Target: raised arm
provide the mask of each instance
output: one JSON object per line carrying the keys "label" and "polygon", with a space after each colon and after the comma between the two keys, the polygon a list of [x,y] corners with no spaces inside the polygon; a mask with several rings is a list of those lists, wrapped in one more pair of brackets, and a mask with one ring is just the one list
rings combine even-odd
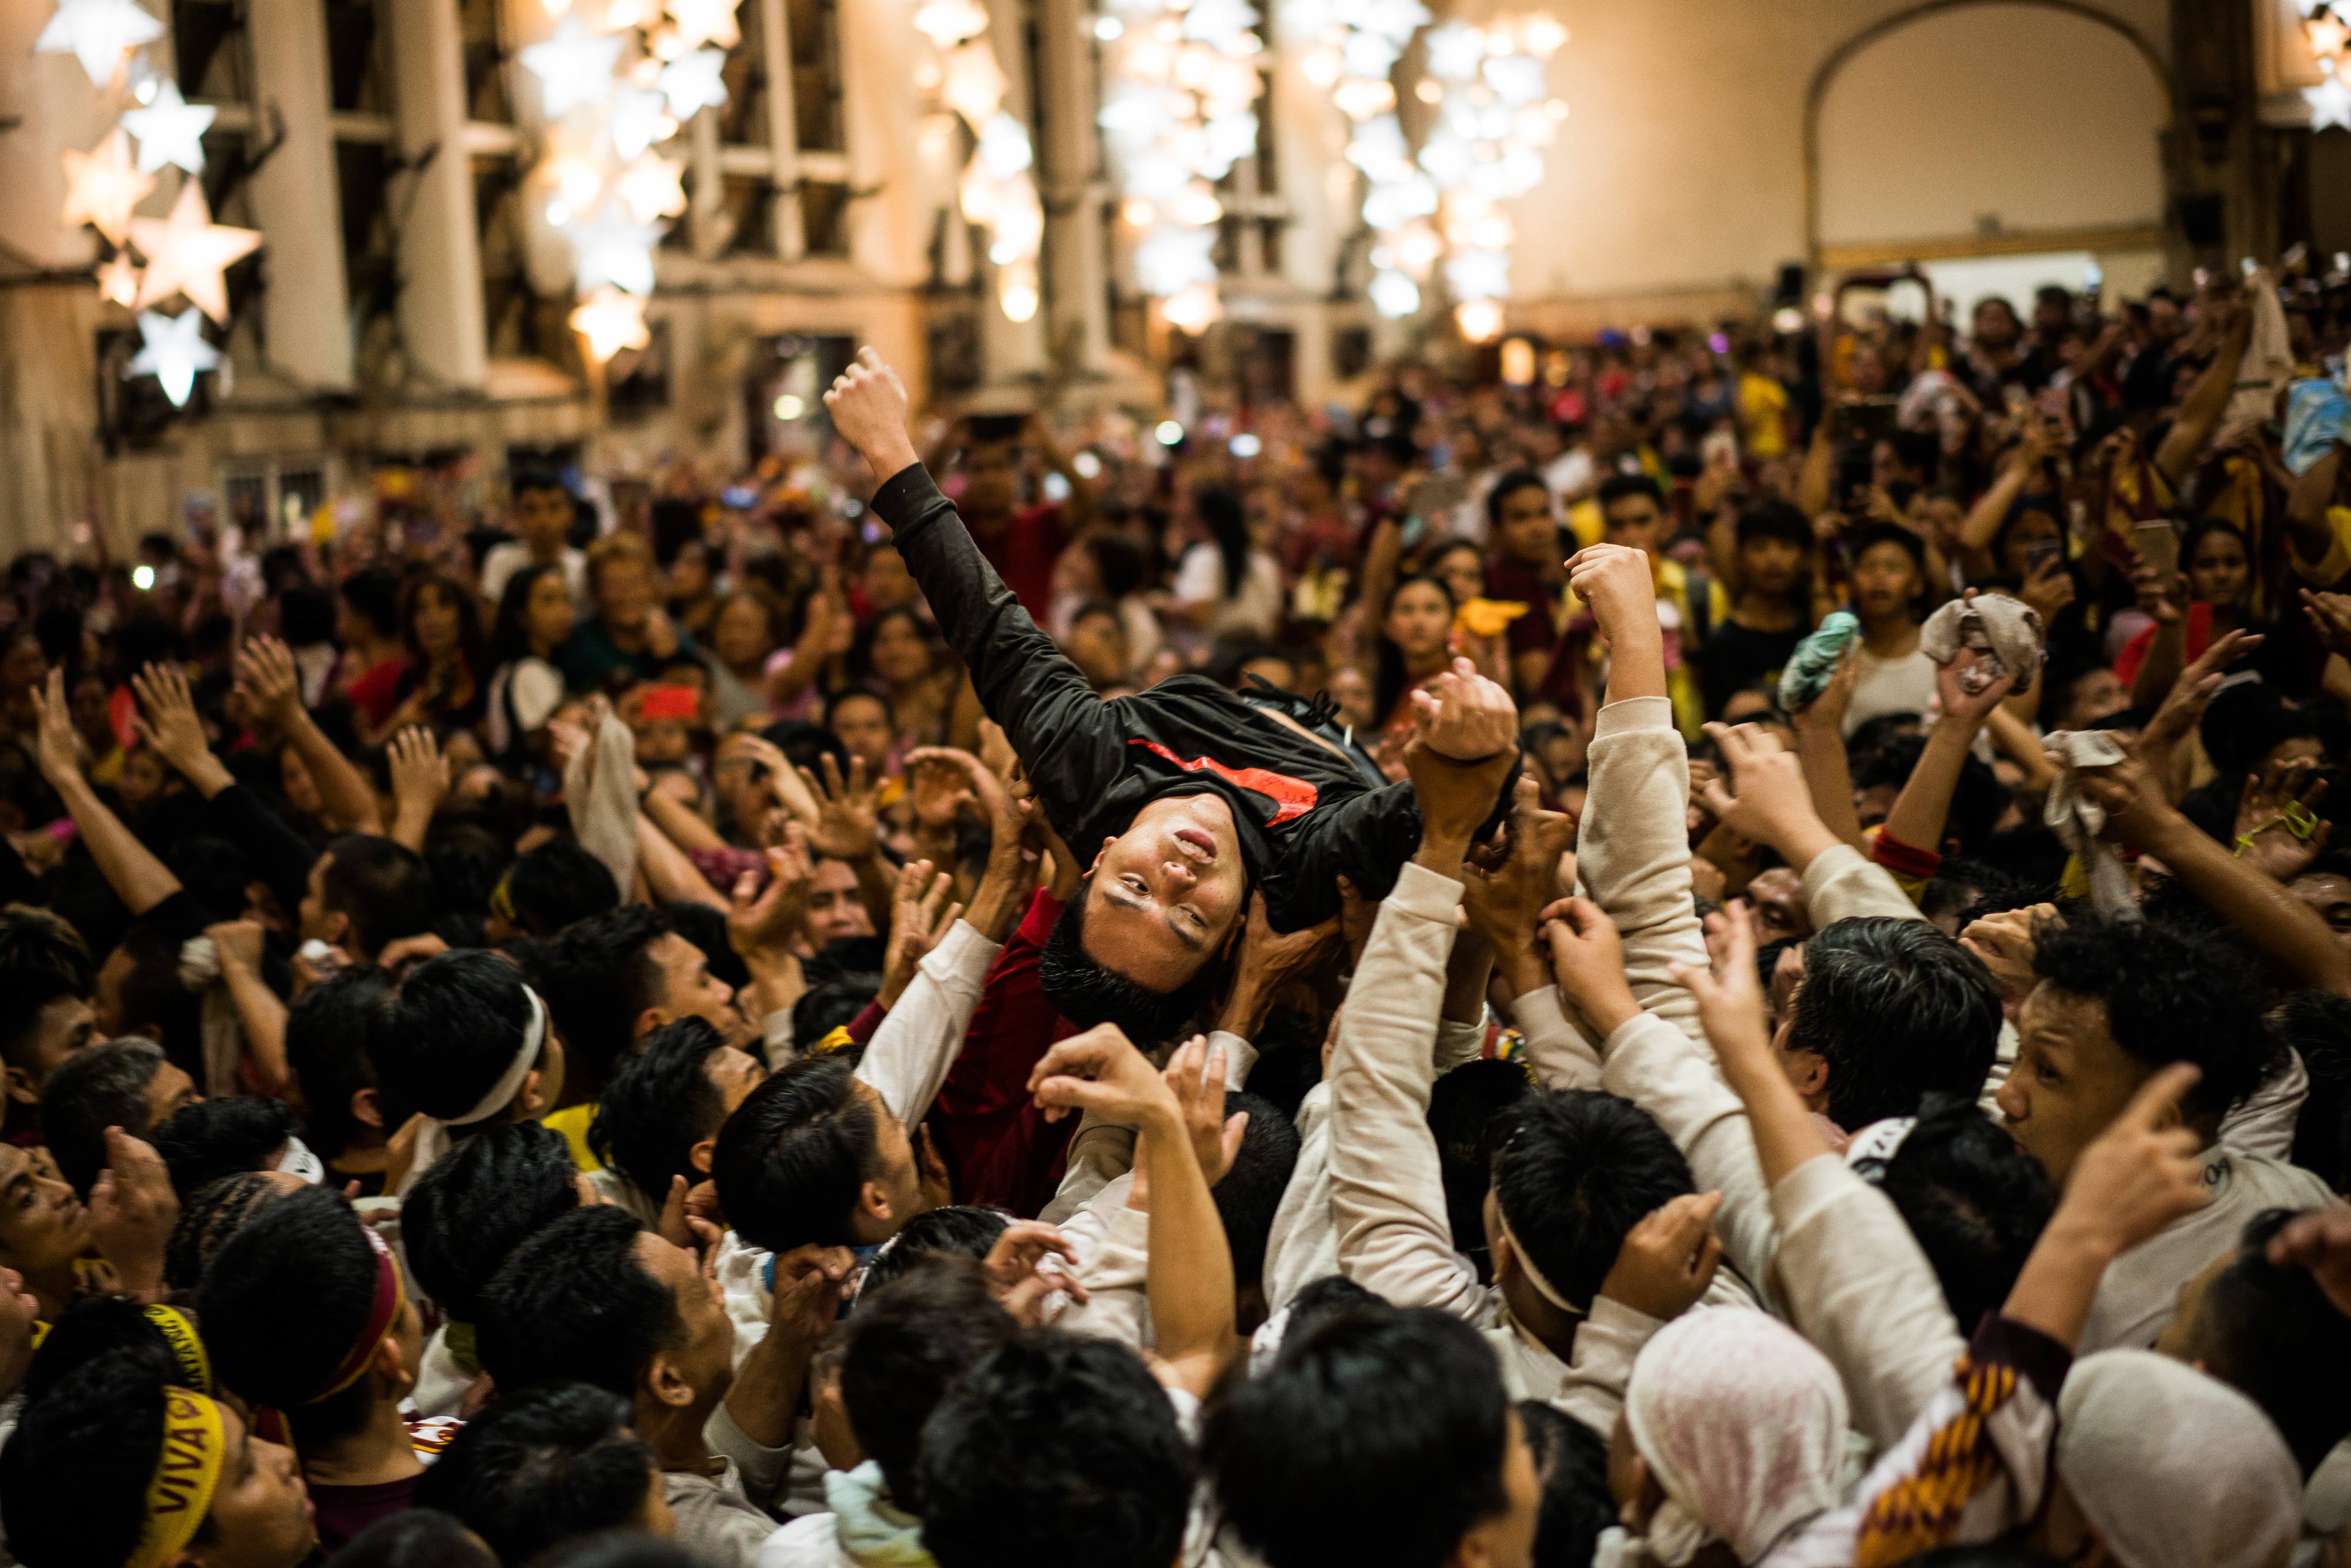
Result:
{"label": "raised arm", "polygon": [[39,715],[36,758],[45,779],[58,794],[103,876],[134,916],[143,915],[183,888],[180,883],[99,797],[79,767],[78,742],[72,727],[61,668],[49,673],[46,699],[38,690],[31,695]]}
{"label": "raised arm", "polygon": [[950,504],[920,465],[906,432],[906,394],[895,373],[868,347],[824,396],[840,433],[862,454],[880,482],[872,508],[894,531],[895,542],[949,643],[961,657],[987,714],[1005,728],[1054,821],[1080,821],[1123,765],[1122,727],[1080,671],[1037,626],[983,557]]}
{"label": "raised arm", "polygon": [[1847,651],[1827,685],[1813,702],[1792,715],[1802,773],[1816,814],[1839,841],[1863,851],[1866,842],[1853,800],[1850,767],[1843,724],[1857,676],[1858,639]]}
{"label": "raised arm", "polygon": [[2183,401],[2180,411],[2155,456],[2154,465],[2175,486],[2184,482],[2209,443],[2234,392],[2234,384],[2252,329],[2254,312],[2248,298],[2238,306],[2235,319],[2208,367]]}
{"label": "raised arm", "polygon": [[1730,777],[1709,781],[1702,794],[1707,809],[1734,831],[1771,845],[1802,880],[1804,903],[1816,928],[1858,915],[1924,919],[1887,873],[1831,833],[1813,809],[1797,759],[1760,727],[1709,724],[1706,729],[1721,748]]}
{"label": "raised arm", "polygon": [[2296,479],[2288,499],[2285,519],[2289,537],[2296,558],[2314,567],[2325,561],[2334,549],[2335,538],[2325,515],[2335,493],[2345,445],[2339,441]]}
{"label": "raised arm", "polygon": [[1928,738],[1919,758],[1884,824],[1885,837],[1920,852],[1940,852],[1950,804],[1978,733],[2013,684],[2013,674],[2003,675],[1979,694],[1970,695],[1961,679],[1979,656],[1974,650],[1962,649],[1950,664],[1938,666],[1936,677],[1942,717]]}
{"label": "raised arm", "polygon": [[329,828],[380,835],[383,830],[374,793],[356,767],[319,729],[301,701],[299,674],[289,648],[276,638],[250,638],[236,657],[237,678],[258,709],[270,718],[302,761],[319,792],[322,816]]}

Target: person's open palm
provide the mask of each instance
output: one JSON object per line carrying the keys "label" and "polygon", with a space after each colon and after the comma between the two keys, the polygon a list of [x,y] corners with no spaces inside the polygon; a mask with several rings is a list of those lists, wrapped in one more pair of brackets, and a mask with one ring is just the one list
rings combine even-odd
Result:
{"label": "person's open palm", "polygon": [[65,691],[65,672],[61,666],[52,668],[47,674],[46,696],[38,687],[30,693],[37,715],[37,763],[44,778],[54,784],[80,773],[81,742],[72,722],[71,708]]}
{"label": "person's open palm", "polygon": [[810,849],[818,855],[854,862],[873,854],[877,843],[879,825],[878,786],[868,779],[864,759],[853,757],[845,781],[836,759],[828,752],[820,758],[823,775],[821,786],[815,776],[801,768],[799,775],[818,803],[818,817],[808,836]]}
{"label": "person's open palm", "polygon": [[299,707],[300,686],[298,668],[289,647],[275,637],[251,636],[235,657],[237,681],[246,688],[256,709],[284,727]]}
{"label": "person's open palm", "polygon": [[141,737],[162,758],[183,773],[200,763],[211,747],[183,674],[175,665],[151,663],[131,678],[143,713],[132,720]]}

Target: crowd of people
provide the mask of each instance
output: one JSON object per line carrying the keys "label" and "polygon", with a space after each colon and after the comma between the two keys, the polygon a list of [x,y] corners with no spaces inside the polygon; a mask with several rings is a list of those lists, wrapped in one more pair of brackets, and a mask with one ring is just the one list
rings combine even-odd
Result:
{"label": "crowd of people", "polygon": [[632,488],[529,471],[484,516],[384,504],[267,549],[202,519],[120,561],[19,557],[0,602],[0,1546],[26,1568],[1886,1568],[1900,1563],[2246,1568],[2351,1562],[2351,860],[2330,839],[2351,799],[2351,420],[2343,287],[2262,272],[2102,309],[2061,289],[1906,318],[1867,302],[1917,277],[1850,279],[1803,329],[1644,330],[1543,354],[1523,384],[1463,384],[1400,366],[1351,411],[1253,408],[1145,430],[1123,418],[921,414],[870,349],[825,393],[827,446],[719,486],[687,467]]}

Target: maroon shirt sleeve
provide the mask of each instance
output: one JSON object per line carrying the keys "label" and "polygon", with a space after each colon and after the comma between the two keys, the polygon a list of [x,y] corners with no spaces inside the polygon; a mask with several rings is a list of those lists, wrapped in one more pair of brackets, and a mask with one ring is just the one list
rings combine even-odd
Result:
{"label": "maroon shirt sleeve", "polygon": [[957,1202],[1001,1207],[1031,1217],[1049,1201],[1058,1181],[1063,1150],[1078,1118],[1049,1124],[1029,1097],[1027,1080],[1037,1061],[1060,1039],[1074,1031],[1043,995],[1040,967],[1043,946],[1061,912],[1062,904],[1040,888],[1024,919],[990,967],[964,1042],[937,1097],[930,1123],[955,1173]]}

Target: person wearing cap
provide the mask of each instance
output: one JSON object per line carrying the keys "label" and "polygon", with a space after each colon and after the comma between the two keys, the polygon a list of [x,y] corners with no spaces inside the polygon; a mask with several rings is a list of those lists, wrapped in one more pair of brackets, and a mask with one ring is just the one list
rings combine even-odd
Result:
{"label": "person wearing cap", "polygon": [[204,1273],[196,1305],[222,1384],[246,1401],[265,1429],[282,1429],[297,1454],[315,1506],[320,1544],[329,1555],[377,1518],[408,1508],[430,1457],[446,1443],[458,1423],[433,1420],[412,1429],[400,1410],[416,1385],[423,1323],[390,1249],[337,1192],[311,1186],[261,1208],[219,1246]]}

